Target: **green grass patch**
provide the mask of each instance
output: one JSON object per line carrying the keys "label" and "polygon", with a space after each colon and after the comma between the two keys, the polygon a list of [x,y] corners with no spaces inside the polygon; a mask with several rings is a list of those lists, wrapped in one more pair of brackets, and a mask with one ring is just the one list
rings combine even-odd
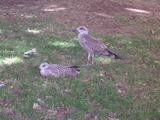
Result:
{"label": "green grass patch", "polygon": [[[62,34],[58,32],[69,29],[57,21],[49,18],[45,18],[35,15],[36,17],[32,17],[30,21],[26,18],[17,17],[14,22],[9,18],[0,21],[0,82],[4,82],[5,86],[0,88],[0,119],[6,120],[13,119],[38,119],[69,120],[69,119],[82,120],[87,118],[91,114],[99,120],[109,119],[132,120],[143,120],[152,119],[156,120],[160,117],[159,110],[160,112],[159,99],[159,88],[160,86],[158,82],[159,76],[159,69],[160,65],[158,53],[159,47],[159,41],[153,36],[146,35],[146,33],[141,33],[138,35],[133,35],[127,38],[121,37],[117,38],[107,35],[100,36],[103,42],[107,44],[109,48],[124,59],[123,61],[113,59],[103,56],[95,56],[95,65],[91,66],[81,66],[81,74],[75,77],[68,76],[59,78],[45,77],[40,75],[36,68],[43,62],[67,65],[78,65],[85,64],[87,60],[87,52],[81,48],[77,40],[77,36],[70,33]],[[23,58],[23,53],[36,47],[38,55],[34,55],[27,59]],[[124,23],[129,23],[122,15],[122,18],[118,18],[118,20]],[[49,26],[56,30],[54,31],[42,29]],[[31,15],[37,13],[32,11]],[[28,29],[29,25],[33,28]],[[53,27],[49,25],[54,24]]]}

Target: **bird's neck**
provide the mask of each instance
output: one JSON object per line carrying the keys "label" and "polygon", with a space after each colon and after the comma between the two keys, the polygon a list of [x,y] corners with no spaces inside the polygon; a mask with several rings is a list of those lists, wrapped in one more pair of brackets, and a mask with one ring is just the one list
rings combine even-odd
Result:
{"label": "bird's neck", "polygon": [[86,32],[80,32],[79,35],[88,34],[88,32],[84,31]]}
{"label": "bird's neck", "polygon": [[78,39],[80,39],[84,37],[86,35],[88,35],[88,33],[84,32],[82,34],[82,32],[78,34]]}

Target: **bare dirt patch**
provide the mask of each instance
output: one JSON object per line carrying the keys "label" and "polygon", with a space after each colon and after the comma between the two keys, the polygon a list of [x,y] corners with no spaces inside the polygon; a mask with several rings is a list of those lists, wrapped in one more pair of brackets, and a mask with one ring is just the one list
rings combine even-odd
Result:
{"label": "bare dirt patch", "polygon": [[[42,17],[50,17],[59,21],[59,23],[64,25],[68,25],[72,24],[77,27],[83,25],[89,27],[92,32],[96,32],[97,34],[110,33],[118,33],[131,34],[139,32],[141,26],[129,25],[131,23],[132,25],[132,22],[138,20],[136,21],[146,22],[146,21],[151,18],[149,17],[158,16],[154,18],[158,21],[159,21],[158,14],[160,10],[159,4],[156,4],[158,3],[154,1],[148,2],[138,2],[132,1],[126,2],[120,1],[118,2],[114,0],[66,0],[68,1],[62,0],[45,1],[43,0],[26,0],[28,1],[22,0],[8,0],[6,1],[2,0],[0,5],[3,10],[8,14],[12,14],[15,12],[22,10],[35,10],[35,9],[39,10],[39,14],[37,11],[37,15],[39,15]],[[151,14],[147,14],[137,13],[133,11],[128,11],[124,8],[130,8],[146,10],[151,12]],[[121,17],[125,17],[125,19],[121,19]]]}

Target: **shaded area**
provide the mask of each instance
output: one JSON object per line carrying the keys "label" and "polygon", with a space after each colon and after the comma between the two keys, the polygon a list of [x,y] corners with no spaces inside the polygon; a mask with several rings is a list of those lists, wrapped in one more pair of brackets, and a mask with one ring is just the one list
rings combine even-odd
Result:
{"label": "shaded area", "polygon": [[[36,1],[23,1],[25,0],[21,1],[17,0],[12,2],[16,4],[11,5],[12,0],[7,0],[10,2],[6,2],[6,3],[5,7],[2,4],[1,6],[7,9],[8,5],[12,10],[7,12],[8,15],[14,15],[18,16],[14,13],[15,9],[16,11],[29,10],[33,11],[34,10],[40,10],[37,14],[35,11],[35,15],[38,16],[44,17],[49,17],[58,20],[60,24],[74,24],[75,27],[82,25],[84,25],[90,28],[92,32],[96,32],[97,34],[108,33],[122,35],[133,34],[137,33],[141,30],[140,29],[144,27],[144,25],[134,26],[136,25],[132,22],[135,21],[140,22],[138,21],[144,22],[151,17],[153,18],[153,13],[154,15],[154,21],[159,21],[159,5],[155,3],[151,2],[151,4],[146,2],[138,2],[132,1],[128,2],[128,1],[124,2],[122,1],[118,2],[113,0],[114,1],[98,0],[79,0],[81,1],[75,0],[70,0],[66,1],[60,0],[61,1],[56,0],[52,0],[48,2],[44,0]],[[149,11],[151,12],[151,15],[146,15],[144,19],[142,14],[131,13],[126,11],[125,8],[139,9]],[[125,19],[123,21],[120,17],[121,16]],[[59,14],[55,13],[57,12],[62,12]],[[125,21],[129,21],[127,25]],[[49,28],[50,32],[53,29]],[[28,16],[30,15],[25,14],[23,15]],[[120,16],[119,16],[116,15],[120,14]],[[50,27],[52,26],[47,26]]]}
{"label": "shaded area", "polygon": [[28,1],[24,0],[1,0],[0,2],[1,6],[8,7],[8,6],[12,6],[21,4],[26,5],[32,4],[33,6],[34,2],[38,1],[36,0],[26,0]]}
{"label": "shaded area", "polygon": [[[145,2],[138,4],[127,3],[101,0],[70,0],[66,1],[60,0],[53,0],[47,1],[43,0],[37,1],[33,3],[29,0],[20,2],[14,1],[14,6],[9,3],[4,6],[0,5],[1,18],[0,23],[0,75],[1,81],[4,81],[5,86],[0,88],[0,117],[5,120],[10,119],[79,119],[83,120],[94,119],[140,119],[159,119],[159,92],[158,94],[159,86],[158,82],[159,78],[159,52],[159,31],[157,27],[159,25],[158,21],[157,6],[153,8],[151,3],[147,7]],[[35,69],[41,62],[58,63],[65,65],[80,65],[86,62],[87,52],[81,48],[77,40],[77,35],[69,31],[83,23],[91,30],[91,34],[96,37],[101,39],[109,48],[123,56],[126,60],[122,61],[115,61],[106,57],[96,56],[96,62],[95,66],[81,67],[81,74],[75,78],[71,77],[57,78],[42,77]],[[151,19],[149,15],[127,11],[123,8],[127,7],[155,12]],[[27,59],[22,58],[23,53],[33,48],[37,48],[38,54]],[[135,31],[136,26],[143,26],[142,32],[136,31],[139,34],[128,37],[124,35],[130,33],[128,27]],[[122,31],[126,34],[116,37],[117,33]],[[102,33],[115,33],[111,37]],[[47,7],[52,10],[45,11],[43,10]],[[66,9],[54,11],[58,8],[64,8]],[[149,33],[150,29],[155,32]],[[101,37],[99,34],[103,34]]]}

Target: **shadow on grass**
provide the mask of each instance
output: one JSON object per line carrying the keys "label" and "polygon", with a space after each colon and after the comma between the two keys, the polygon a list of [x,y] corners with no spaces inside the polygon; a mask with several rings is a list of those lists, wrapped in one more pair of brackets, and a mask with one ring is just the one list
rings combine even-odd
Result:
{"label": "shadow on grass", "polygon": [[[108,118],[128,120],[129,119],[135,120],[136,119],[148,119],[154,117],[154,118],[158,117],[158,107],[156,101],[158,94],[157,92],[158,88],[157,82],[159,72],[157,72],[158,64],[158,58],[154,52],[150,51],[153,48],[157,50],[159,49],[157,40],[143,39],[140,37],[134,37],[130,45],[128,37],[124,41],[122,37],[119,42],[107,35],[103,37],[102,36],[104,43],[108,42],[110,46],[117,46],[121,43],[124,49],[120,53],[128,58],[122,63],[118,62],[114,62],[106,57],[96,57],[96,60],[101,63],[93,66],[81,67],[81,74],[76,77],[53,78],[40,76],[38,71],[36,71],[34,67],[38,67],[40,63],[45,61],[51,63],[56,63],[69,65],[70,64],[78,65],[87,60],[87,53],[79,44],[76,38],[71,35],[61,35],[57,36],[53,35],[47,36],[42,36],[46,33],[40,32],[40,29],[36,28],[36,22],[37,20],[40,27],[41,20],[35,19],[26,23],[20,20],[13,23],[10,20],[1,22],[0,26],[2,26],[1,30],[0,51],[1,49],[0,56],[1,66],[0,75],[1,81],[5,81],[6,86],[0,88],[0,108],[14,108],[16,112],[13,113],[13,117],[19,114],[24,115],[28,118],[33,118],[38,119],[42,116],[45,120],[49,117],[55,118],[55,116],[51,116],[50,112],[57,113],[56,108],[59,107],[75,108],[75,111],[69,114],[63,116],[59,119],[68,118],[79,119],[83,120],[89,112],[94,113],[99,118],[103,120]],[[27,51],[33,48],[37,48],[38,54],[27,59],[23,58],[22,54]],[[127,94],[118,93],[116,88],[117,86],[124,87]],[[26,27],[31,24],[34,28],[28,32]],[[35,108],[34,104],[38,105],[39,108]],[[143,92],[143,88],[149,89]],[[8,102],[8,105],[2,101]],[[42,20],[45,24],[46,20]],[[116,47],[114,51],[118,51]],[[3,113],[7,116],[9,114]],[[109,63],[105,63],[106,60]],[[150,104],[147,103],[149,100]],[[2,117],[2,119],[6,117]]]}

